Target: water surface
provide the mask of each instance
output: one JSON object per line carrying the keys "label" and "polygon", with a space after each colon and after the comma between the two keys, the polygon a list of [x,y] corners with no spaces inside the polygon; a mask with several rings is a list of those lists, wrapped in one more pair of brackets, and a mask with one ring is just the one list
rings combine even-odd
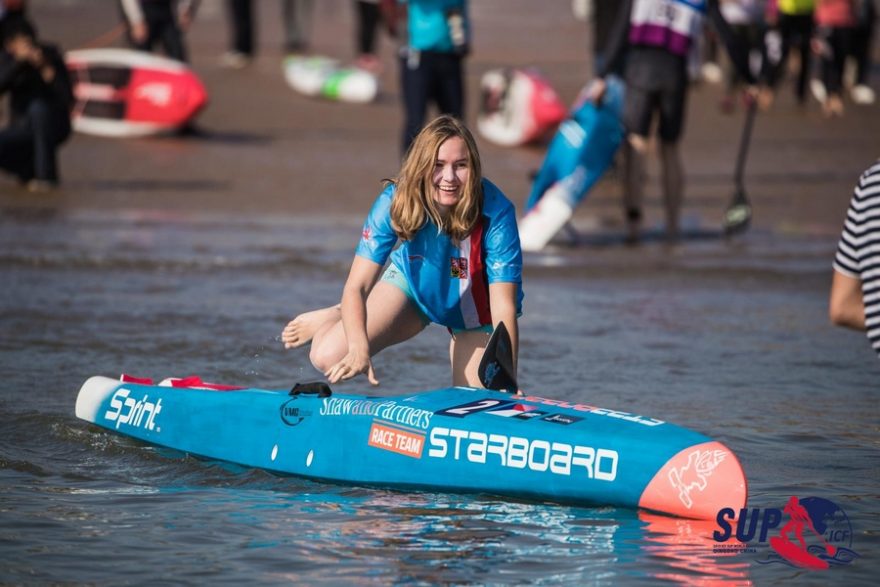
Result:
{"label": "water surface", "polygon": [[[109,212],[24,206],[0,211],[0,370],[4,381],[0,398],[0,583],[187,584],[303,584],[479,583],[655,584],[658,578],[674,584],[871,584],[878,567],[878,362],[862,335],[832,328],[825,317],[833,237],[754,232],[732,243],[705,235],[672,248],[653,241],[635,249],[599,242],[527,257],[525,313],[522,320],[521,387],[542,395],[648,415],[695,429],[730,445],[745,466],[754,507],[782,507],[790,495],[823,497],[837,503],[852,520],[857,561],[822,573],[758,563],[756,554],[725,555],[713,552],[712,524],[670,519],[621,508],[569,506],[513,501],[492,496],[414,493],[325,484],[202,460],[135,442],[77,420],[72,411],[79,386],[92,374],[156,377],[195,375],[232,384],[278,388],[317,378],[303,350],[284,351],[276,337],[293,313],[337,300],[359,230],[360,218],[186,214],[133,208]],[[383,394],[438,387],[448,383],[447,333],[433,326],[408,344],[387,350],[374,361]],[[375,392],[360,380],[338,387],[348,393]]]}

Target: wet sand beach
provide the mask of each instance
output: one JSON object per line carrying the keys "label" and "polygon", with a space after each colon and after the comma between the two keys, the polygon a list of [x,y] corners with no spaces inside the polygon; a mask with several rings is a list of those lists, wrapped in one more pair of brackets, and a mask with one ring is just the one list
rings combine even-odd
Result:
{"label": "wet sand beach", "polygon": [[[397,171],[402,120],[393,43],[382,37],[382,97],[373,105],[352,105],[308,99],[288,88],[282,77],[280,2],[259,0],[259,57],[245,70],[222,69],[217,61],[228,45],[225,2],[204,0],[188,40],[193,68],[207,86],[212,101],[197,120],[200,135],[119,140],[75,134],[61,151],[62,188],[52,194],[32,194],[0,176],[0,545],[0,584],[188,584],[531,584],[734,584],[874,585],[880,557],[878,362],[864,335],[832,327],[826,315],[831,263],[853,186],[862,170],[880,155],[880,106],[850,106],[842,119],[827,120],[815,101],[800,109],[785,84],[774,107],[756,120],[745,183],[755,209],[751,231],[728,240],[720,235],[721,217],[733,190],[732,175],[744,113],[720,114],[721,86],[703,82],[692,90],[683,149],[687,183],[680,244],[664,244],[657,166],[652,158],[646,206],[646,239],[637,247],[623,245],[619,183],[609,174],[576,212],[577,242],[526,256],[519,385],[530,393],[654,417],[699,431],[733,449],[747,474],[751,507],[780,509],[791,496],[816,496],[836,503],[852,523],[846,552],[857,555],[823,574],[767,561],[767,544],[733,556],[717,552],[712,525],[657,517],[619,507],[558,505],[500,498],[340,486],[202,460],[142,444],[86,424],[73,414],[78,389],[90,375],[186,376],[275,390],[319,378],[304,350],[284,351],[278,333],[295,313],[337,301],[365,215],[385,179]],[[468,122],[474,127],[481,73],[498,66],[535,66],[569,103],[591,75],[588,26],[572,18],[570,1],[478,0],[472,2],[475,43],[467,65]],[[359,379],[337,386],[344,393],[392,395],[448,385],[448,333],[431,326],[414,340],[382,352],[375,360],[378,389]],[[118,26],[115,2],[32,0],[31,9],[43,37],[74,50]],[[485,173],[521,208],[545,147],[499,148],[478,137]],[[353,58],[353,7],[344,0],[319,0],[314,13],[314,52]]]}
{"label": "wet sand beach", "polygon": [[[282,80],[280,8],[276,2],[258,3],[258,56],[248,69],[230,71],[219,67],[218,59],[227,48],[228,26],[223,2],[205,2],[187,39],[193,67],[208,87],[212,103],[197,121],[207,136],[123,141],[76,135],[62,151],[63,192],[46,203],[77,208],[149,208],[177,210],[361,216],[372,201],[380,181],[396,172],[402,120],[394,45],[385,34],[379,41],[384,72],[381,98],[376,104],[361,106],[307,99],[294,93]],[[850,105],[844,119],[825,120],[814,100],[803,109],[795,107],[789,86],[784,85],[774,108],[758,118],[747,165],[747,189],[755,203],[755,227],[768,230],[837,232],[855,178],[880,151],[880,117],[876,108]],[[566,2],[550,3],[537,16],[529,0],[477,3],[474,7],[474,51],[467,63],[468,123],[475,124],[481,73],[500,66],[537,67],[568,104],[591,76],[590,35],[587,24],[574,19]],[[743,121],[743,109],[730,116],[719,114],[720,87],[705,83],[691,93],[683,150],[688,182],[683,222],[714,230],[732,190],[734,161]],[[45,39],[58,41],[66,50],[85,46],[115,28],[119,22],[116,8],[89,2],[33,2],[33,12]],[[540,146],[506,150],[479,139],[487,174],[520,206],[530,190],[529,173],[540,166],[545,150]],[[313,52],[346,59],[354,58],[353,10],[345,1],[321,1],[314,11]],[[577,212],[588,224],[619,225],[619,190],[614,182],[605,182]],[[648,222],[660,222],[656,163],[652,163],[648,200]],[[21,204],[35,199],[16,192],[14,183],[3,177],[4,203]]]}

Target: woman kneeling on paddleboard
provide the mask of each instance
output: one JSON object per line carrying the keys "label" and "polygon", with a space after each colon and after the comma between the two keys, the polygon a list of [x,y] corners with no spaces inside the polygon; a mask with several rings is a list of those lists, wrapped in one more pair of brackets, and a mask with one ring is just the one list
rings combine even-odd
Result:
{"label": "woman kneeling on paddleboard", "polygon": [[[432,322],[445,326],[451,332],[450,355],[454,384],[481,387],[477,373],[479,361],[493,328],[503,321],[511,334],[515,370],[518,343],[517,319],[522,306],[522,258],[514,206],[495,185],[482,177],[479,153],[470,131],[452,116],[440,116],[420,131],[407,153],[397,179],[389,180],[366,219],[340,304],[301,314],[289,322],[281,334],[285,348],[295,348],[312,340],[310,360],[332,383],[366,373],[371,384],[378,385],[370,358],[387,347],[412,338]],[[392,261],[382,273],[389,256]]]}

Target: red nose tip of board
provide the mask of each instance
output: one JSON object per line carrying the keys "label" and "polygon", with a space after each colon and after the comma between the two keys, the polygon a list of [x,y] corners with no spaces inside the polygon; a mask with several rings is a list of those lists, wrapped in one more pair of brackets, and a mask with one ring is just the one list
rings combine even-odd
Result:
{"label": "red nose tip of board", "polygon": [[639,507],[683,517],[703,520],[715,519],[722,508],[730,508],[737,512],[747,504],[747,482],[741,464],[731,450],[721,443],[713,441],[688,447],[675,455],[661,468],[644,490],[640,498]]}
{"label": "red nose tip of board", "polygon": [[207,104],[208,98],[207,91],[197,76],[187,69],[168,71],[144,69],[134,71],[129,89],[129,97],[126,119],[135,122],[148,122],[175,127],[184,124],[192,118]]}
{"label": "red nose tip of board", "polygon": [[207,105],[208,101],[208,94],[206,89],[199,78],[191,72],[188,72],[185,95],[185,106],[181,109],[187,113],[187,118],[193,117]]}

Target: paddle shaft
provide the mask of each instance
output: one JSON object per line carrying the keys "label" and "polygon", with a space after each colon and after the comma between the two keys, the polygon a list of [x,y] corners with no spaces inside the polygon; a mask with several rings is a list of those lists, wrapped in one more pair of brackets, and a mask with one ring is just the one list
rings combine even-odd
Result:
{"label": "paddle shaft", "polygon": [[757,111],[757,100],[749,95],[747,102],[747,107],[745,121],[739,145],[735,167],[734,180],[736,192],[745,195],[744,182],[744,173],[752,132]]}

